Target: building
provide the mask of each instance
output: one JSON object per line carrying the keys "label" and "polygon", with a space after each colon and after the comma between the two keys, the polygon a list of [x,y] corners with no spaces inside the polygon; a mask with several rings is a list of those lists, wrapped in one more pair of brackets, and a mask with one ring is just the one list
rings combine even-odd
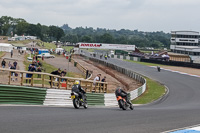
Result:
{"label": "building", "polygon": [[0,51],[7,52],[12,52],[10,51],[14,49],[13,48],[12,44],[4,43],[0,43]]}
{"label": "building", "polygon": [[8,38],[8,41],[17,41],[30,40],[36,40],[38,38],[35,36],[19,36],[15,35],[14,37]]}
{"label": "building", "polygon": [[200,48],[199,41],[200,35],[199,37],[199,32],[191,31],[171,31],[171,43],[170,47],[171,51],[175,53],[189,55],[191,59],[194,63],[200,63]]}

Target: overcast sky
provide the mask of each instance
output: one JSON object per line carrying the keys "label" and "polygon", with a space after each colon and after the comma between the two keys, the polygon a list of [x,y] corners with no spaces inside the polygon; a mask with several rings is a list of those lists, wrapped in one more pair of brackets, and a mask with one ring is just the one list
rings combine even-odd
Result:
{"label": "overcast sky", "polygon": [[35,24],[39,23],[43,25],[51,25],[62,26],[63,24],[67,24],[73,28],[83,26],[81,27],[86,27],[113,29],[128,29],[133,30],[137,29],[140,31],[160,31],[169,32],[172,30],[192,30],[200,32],[200,0],[0,0],[0,16],[10,16],[16,18],[24,18],[27,22]]}

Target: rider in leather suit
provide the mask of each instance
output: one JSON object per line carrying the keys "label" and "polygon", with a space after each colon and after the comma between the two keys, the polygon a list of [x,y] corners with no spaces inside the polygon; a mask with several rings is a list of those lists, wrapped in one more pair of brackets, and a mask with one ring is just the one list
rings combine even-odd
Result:
{"label": "rider in leather suit", "polygon": [[80,99],[83,99],[81,100],[85,101],[85,94],[84,96],[85,92],[83,89],[82,89],[79,81],[75,81],[75,83],[72,87],[72,92],[74,92],[78,94]]}
{"label": "rider in leather suit", "polygon": [[124,91],[121,87],[117,87],[115,93],[116,97],[121,96],[123,98],[125,98],[128,104],[131,104],[129,98],[128,97],[128,93]]}

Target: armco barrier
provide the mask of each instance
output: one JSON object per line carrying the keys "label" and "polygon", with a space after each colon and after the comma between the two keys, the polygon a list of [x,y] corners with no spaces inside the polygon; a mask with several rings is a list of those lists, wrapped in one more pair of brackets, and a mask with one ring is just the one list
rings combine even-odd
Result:
{"label": "armco barrier", "polygon": [[46,89],[42,88],[25,87],[19,86],[18,86],[0,85],[0,104],[29,104],[42,105],[45,98],[46,93]]}

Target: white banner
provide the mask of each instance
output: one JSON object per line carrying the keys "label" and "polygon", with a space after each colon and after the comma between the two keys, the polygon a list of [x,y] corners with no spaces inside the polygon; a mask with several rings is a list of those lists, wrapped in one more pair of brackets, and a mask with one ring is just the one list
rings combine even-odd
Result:
{"label": "white banner", "polygon": [[100,49],[106,49],[121,50],[133,50],[134,52],[135,48],[135,45],[127,45],[123,44],[125,45],[121,44],[109,44],[95,43],[78,43],[80,49],[81,48],[85,48]]}

